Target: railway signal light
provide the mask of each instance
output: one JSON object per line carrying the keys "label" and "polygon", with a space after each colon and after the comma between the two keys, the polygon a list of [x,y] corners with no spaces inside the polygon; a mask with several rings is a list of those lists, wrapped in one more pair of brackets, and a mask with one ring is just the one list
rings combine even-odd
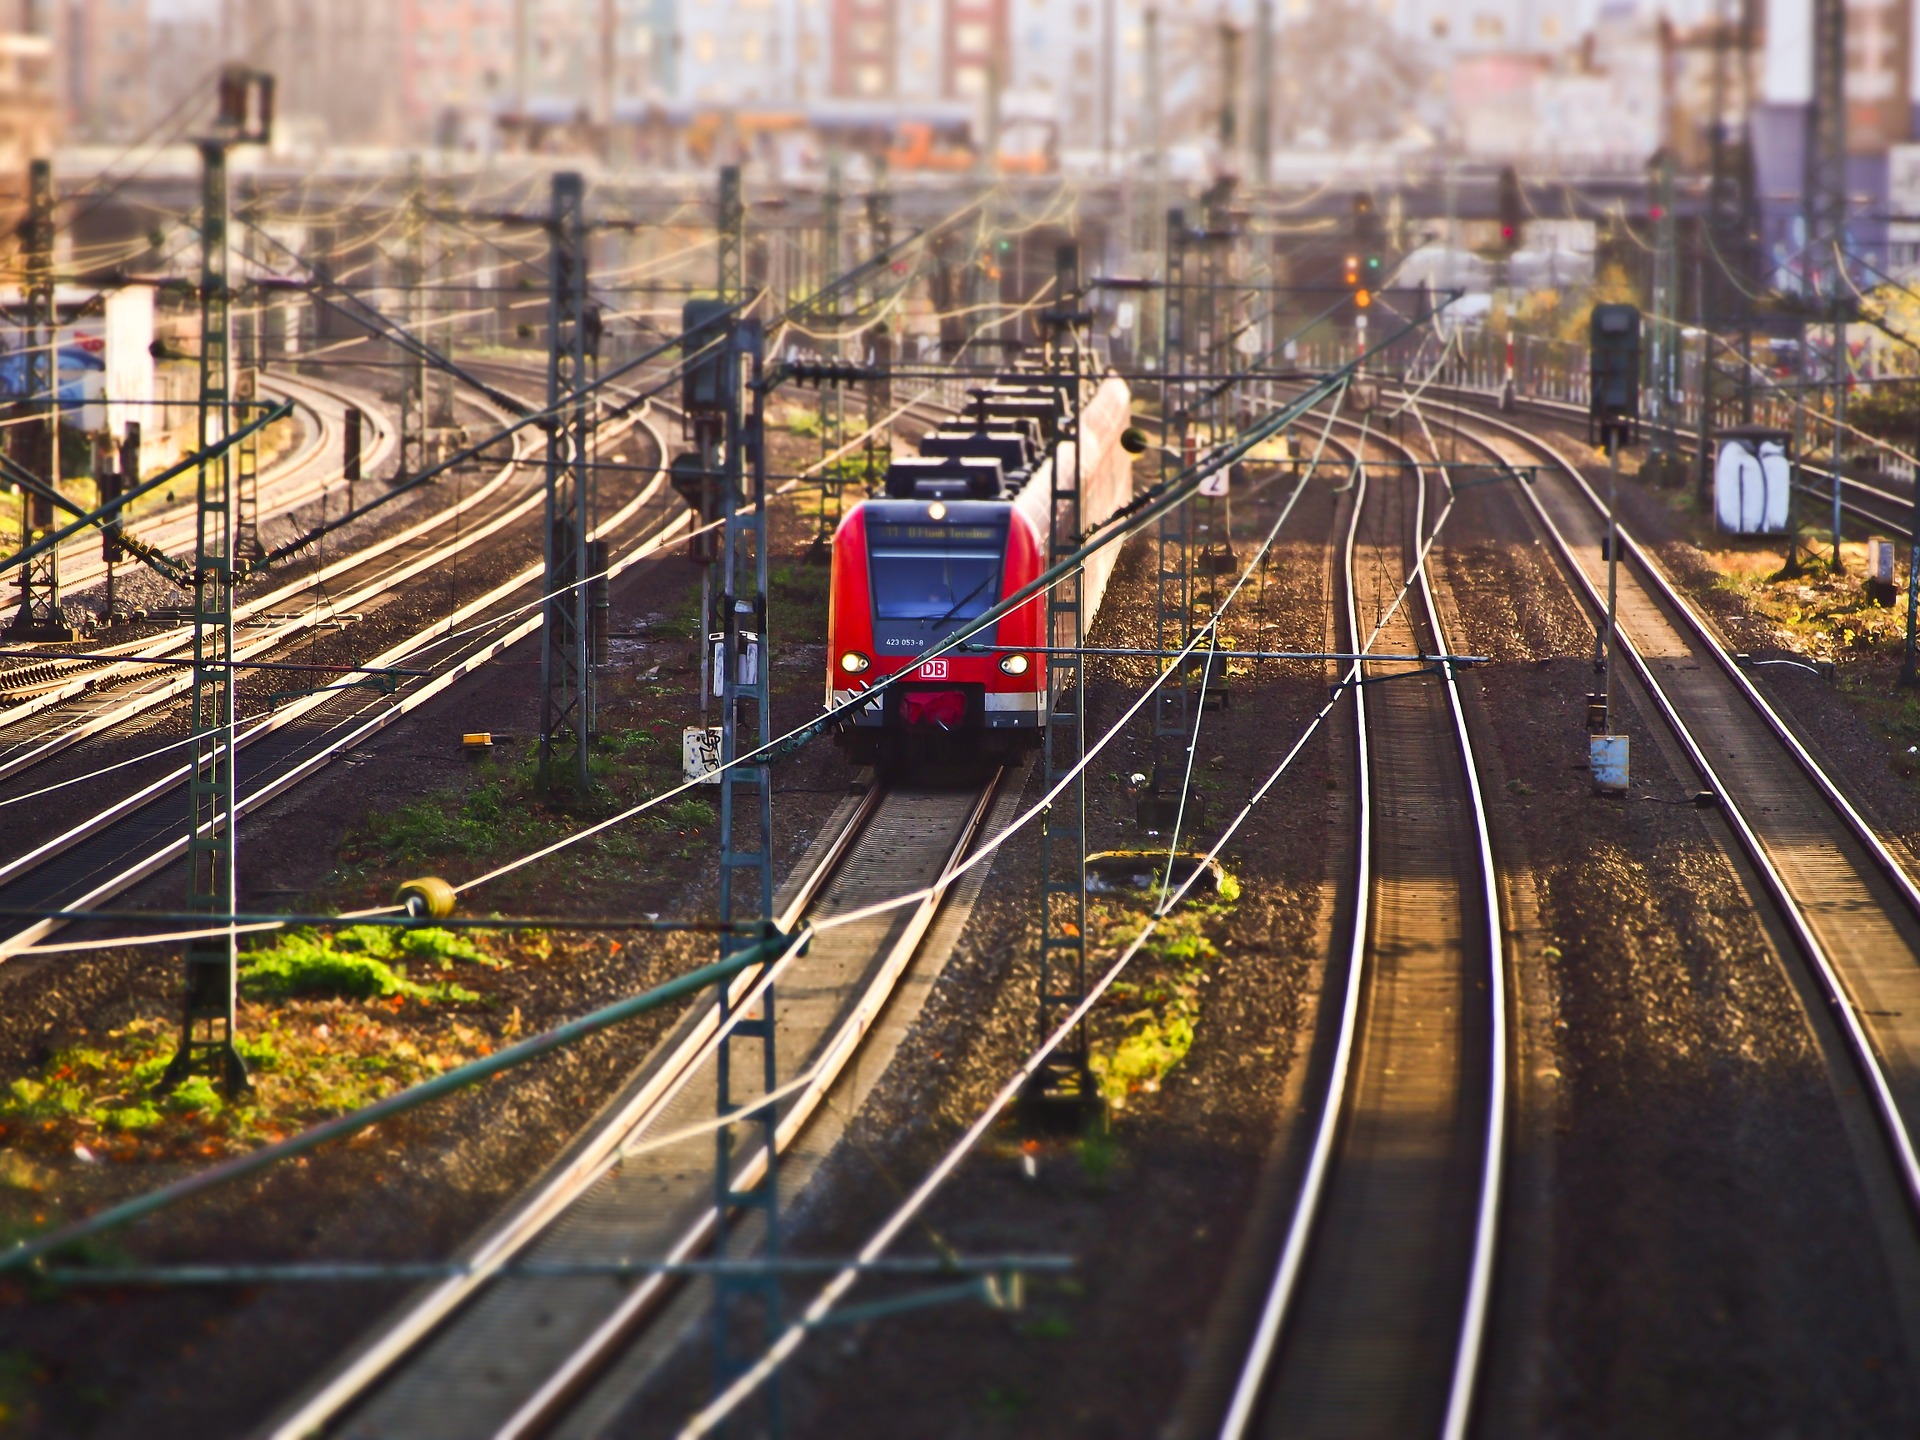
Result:
{"label": "railway signal light", "polygon": [[1371,196],[1357,193],[1352,199],[1351,231],[1354,253],[1348,260],[1349,286],[1357,286],[1363,277],[1370,281],[1382,270],[1385,237],[1384,224]]}
{"label": "railway signal light", "polygon": [[350,485],[362,479],[362,447],[363,413],[356,407],[350,406],[344,411],[342,478]]}
{"label": "railway signal light", "polygon": [[[119,448],[117,463],[106,467],[99,479],[100,497],[103,504],[116,500],[138,484],[141,446],[141,424],[137,422],[127,422],[124,438]],[[121,559],[125,553],[122,541],[125,531],[125,511],[120,508],[107,520],[103,528],[102,559],[110,565]]]}
{"label": "railway signal light", "polygon": [[1365,288],[1361,288],[1356,291],[1355,302],[1358,308],[1364,310],[1370,307],[1372,297],[1370,291]]}
{"label": "railway signal light", "polygon": [[1611,448],[1636,442],[1639,406],[1641,313],[1631,304],[1602,304],[1594,307],[1590,321],[1590,439]]}
{"label": "railway signal light", "polygon": [[1377,242],[1381,235],[1382,222],[1370,195],[1356,194],[1352,200],[1351,231],[1352,238],[1364,246]]}
{"label": "railway signal light", "polygon": [[723,495],[719,478],[711,470],[699,452],[685,452],[672,457],[668,466],[669,481],[695,513],[694,532],[688,536],[686,558],[697,564],[710,564],[718,558],[723,537],[713,523],[723,517]]}
{"label": "railway signal light", "polygon": [[1518,175],[1512,166],[1507,166],[1499,173],[1498,210],[1502,247],[1510,252],[1518,246],[1524,222],[1524,205]]}
{"label": "railway signal light", "polygon": [[[121,512],[117,510],[104,523],[102,529],[102,560],[110,565],[119,560],[123,553],[120,538],[123,532]],[[110,504],[124,494],[120,472],[110,467],[100,474],[97,481],[102,505]]]}
{"label": "railway signal light", "polygon": [[225,136],[243,143],[270,144],[274,116],[276,83],[273,75],[243,66],[229,65],[221,71],[218,82],[218,125]]}

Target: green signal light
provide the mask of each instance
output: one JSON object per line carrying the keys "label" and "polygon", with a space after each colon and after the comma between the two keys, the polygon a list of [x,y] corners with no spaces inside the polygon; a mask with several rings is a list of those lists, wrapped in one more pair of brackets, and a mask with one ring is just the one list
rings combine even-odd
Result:
{"label": "green signal light", "polygon": [[1378,256],[1373,256],[1368,258],[1367,265],[1369,270],[1378,270],[1382,264]]}

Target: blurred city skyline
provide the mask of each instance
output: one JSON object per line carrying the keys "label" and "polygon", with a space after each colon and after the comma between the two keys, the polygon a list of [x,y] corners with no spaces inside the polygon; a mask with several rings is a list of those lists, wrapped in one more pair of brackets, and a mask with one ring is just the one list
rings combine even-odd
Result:
{"label": "blurred city skyline", "polygon": [[[1754,126],[1759,167],[1776,189],[1797,166],[1798,111],[1808,92],[1811,0],[1674,0],[1082,0],[0,0],[8,48],[0,95],[14,109],[12,151],[143,143],[204,103],[219,64],[238,60],[272,72],[279,82],[278,148],[310,157],[345,150],[433,151],[484,158],[507,153],[596,156],[612,163],[681,170],[736,159],[777,177],[819,172],[828,154],[888,155],[898,169],[1127,174],[1156,154],[1172,179],[1320,172],[1332,158],[1366,153],[1404,164],[1438,159],[1624,172],[1664,147],[1688,170],[1701,168],[1716,124]],[[1914,137],[1914,0],[1848,0],[1848,134],[1855,155],[1881,159]]]}

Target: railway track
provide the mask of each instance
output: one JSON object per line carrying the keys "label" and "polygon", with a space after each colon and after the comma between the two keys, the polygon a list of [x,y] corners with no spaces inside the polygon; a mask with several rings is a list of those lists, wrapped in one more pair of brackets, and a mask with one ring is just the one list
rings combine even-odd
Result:
{"label": "railway track", "polygon": [[[514,459],[474,490],[411,525],[309,570],[294,580],[235,604],[236,660],[261,660],[282,652],[291,643],[324,628],[350,623],[362,608],[379,602],[402,583],[452,562],[472,547],[519,521],[540,505],[539,492],[519,493],[512,484],[516,471],[533,453],[530,445],[521,445]],[[191,686],[191,674],[181,666],[143,664],[147,658],[176,659],[190,655],[190,625],[106,645],[85,659],[53,663],[59,674],[33,687],[40,693],[0,708],[0,782],[10,778],[81,741],[166,705]]]}
{"label": "railway track", "polygon": [[[362,462],[370,473],[390,459],[399,441],[394,431],[380,420],[378,409],[367,396],[335,384],[275,374],[262,379],[268,392],[293,400],[308,421],[301,448],[279,458],[259,475],[259,521],[264,524],[326,497],[341,483],[339,425],[348,405],[360,407],[370,423]],[[179,551],[192,544],[196,512],[191,504],[174,504],[142,513],[133,529],[140,539],[162,550]],[[79,596],[104,578],[106,569],[96,532],[83,532],[60,548],[62,592]],[[0,694],[13,688],[13,673],[21,666],[7,661],[0,665]]]}
{"label": "railway track", "polygon": [[[1911,489],[1904,493],[1856,477],[1843,475],[1839,478],[1843,496],[1841,507],[1843,515],[1867,522],[1876,530],[1911,541],[1915,498]],[[1814,522],[1830,514],[1833,471],[1804,463],[1800,472],[1818,484],[1802,482],[1797,488],[1800,498],[1800,520]],[[1542,397],[1518,396],[1515,405],[1584,434],[1589,412],[1576,404]],[[1476,402],[1497,403],[1497,397],[1467,387],[1434,385],[1429,390],[1459,397],[1471,404]],[[1697,455],[1697,444],[1685,435],[1678,437],[1679,448],[1685,453]]]}
{"label": "railway track", "polygon": [[[326,690],[243,720],[236,736],[236,806],[242,816],[284,792],[363,740],[418,707],[538,629],[542,566],[533,563],[367,660],[368,667],[426,668],[428,676],[404,681],[390,696],[363,688]],[[26,849],[0,864],[0,905],[33,910],[76,909],[97,906],[162,868],[184,852],[185,838],[176,801],[187,770],[168,756],[128,772],[132,788],[68,824],[43,826],[29,833]],[[664,496],[665,480],[657,470],[650,482],[596,528],[596,535],[609,541],[614,576],[656,553],[688,526],[687,511]],[[50,933],[59,922],[46,920],[0,927],[0,962]],[[446,545],[395,566],[417,574],[473,541],[469,530]],[[502,526],[538,508],[543,495],[537,489],[506,504]],[[664,455],[664,440],[649,428],[649,443]]]}
{"label": "railway track", "polygon": [[[1466,1433],[1484,1332],[1500,1186],[1506,1064],[1504,955],[1490,841],[1471,745],[1453,677],[1410,662],[1368,662],[1355,686],[1359,836],[1346,973],[1325,992],[1342,996],[1312,1146],[1278,1264],[1218,1433],[1226,1440],[1262,1435],[1393,1436]],[[1357,479],[1344,555],[1347,641],[1357,649],[1368,641],[1390,654],[1443,654],[1449,651],[1419,555],[1428,520],[1424,471]],[[1394,603],[1409,572],[1416,576],[1402,601]]]}
{"label": "railway track", "polygon": [[[710,1282],[667,1277],[545,1276],[510,1272],[518,1259],[537,1264],[691,1260],[705,1253],[714,1235],[713,1169],[717,1000],[696,1004],[546,1176],[463,1253],[464,1273],[422,1289],[260,1433],[267,1436],[509,1437],[596,1432],[651,1379],[687,1323],[706,1309]],[[920,952],[954,870],[982,834],[1003,785],[999,775],[981,786],[953,789],[864,786],[842,804],[778,898],[781,924],[845,913],[924,885],[932,891],[921,903],[823,931],[805,951],[733,981],[733,1004],[752,1009],[762,985],[778,984],[777,1039],[782,1190],[795,1191],[828,1147],[809,1132],[837,1119],[823,1108]],[[750,1184],[767,1162],[754,1127],[743,1127],[732,1154],[738,1183]],[[733,1230],[729,1257],[744,1258],[759,1233],[744,1223]],[[754,1086],[758,1065],[734,1069],[736,1091]]]}
{"label": "railway track", "polygon": [[[1706,620],[1623,528],[1619,580],[1620,649],[1705,790],[1711,792],[1820,995],[1826,999],[1852,1058],[1858,1090],[1873,1113],[1895,1178],[1920,1219],[1920,1165],[1913,1136],[1920,1120],[1920,890],[1902,863],[1812,751],[1751,681]],[[1605,580],[1603,504],[1571,460],[1552,443],[1501,420],[1462,410],[1463,435],[1506,463],[1541,463],[1538,482],[1518,488],[1590,610],[1602,614]]]}

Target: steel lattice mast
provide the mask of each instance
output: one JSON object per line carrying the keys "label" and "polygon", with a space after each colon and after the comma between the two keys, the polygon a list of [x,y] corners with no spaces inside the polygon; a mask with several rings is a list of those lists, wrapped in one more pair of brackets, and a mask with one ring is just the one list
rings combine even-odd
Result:
{"label": "steel lattice mast", "polygon": [[1832,565],[1841,568],[1841,474],[1846,401],[1846,262],[1847,247],[1846,25],[1845,0],[1813,0],[1812,95],[1807,113],[1804,182],[1805,245],[1801,257],[1801,282],[1811,321],[1828,327],[1828,345],[1823,356],[1807,336],[1801,346],[1803,378],[1809,403],[1817,404],[1820,389],[1832,389]]}
{"label": "steel lattice mast", "polygon": [[[1088,695],[1084,662],[1084,572],[1077,569],[1046,595],[1046,710],[1042,717],[1044,774],[1047,794],[1069,776],[1065,789],[1043,812],[1041,839],[1041,938],[1038,1033],[1049,1036],[1062,1016],[1080,1003],[1086,992],[1086,857],[1085,712]],[[1077,249],[1065,244],[1057,251],[1054,303],[1042,316],[1047,326],[1050,368],[1063,400],[1050,470],[1048,565],[1057,566],[1079,546],[1081,536],[1083,463],[1081,416],[1085,404],[1080,327],[1089,319],[1081,310]],[[1031,1094],[1042,1103],[1084,1106],[1095,1099],[1084,1021],[1034,1075]]]}
{"label": "steel lattice mast", "polygon": [[[17,429],[16,449],[20,465],[50,489],[58,486],[58,332],[53,273],[53,187],[50,161],[34,160],[29,169],[28,212],[24,225],[26,324],[23,341],[26,363],[26,423]],[[20,603],[9,633],[15,639],[54,641],[72,640],[74,632],[65,623],[60,592],[58,547],[50,547],[19,568]],[[47,494],[21,493],[21,549],[54,524],[53,502]]]}
{"label": "steel lattice mast", "polygon": [[550,262],[548,408],[552,418],[546,465],[544,603],[542,657],[542,715],[537,782],[544,791],[566,782],[583,796],[591,787],[590,758],[594,705],[588,584],[592,499],[592,403],[579,393],[588,381],[587,308],[587,264],[584,181],[577,172],[564,172],[553,176],[549,222]]}
{"label": "steel lattice mast", "polygon": [[[215,133],[198,141],[203,167],[201,245],[198,447],[204,457],[197,468],[191,692],[188,849],[188,910],[214,917],[231,917],[236,907],[235,693],[233,591],[238,578],[238,519],[233,467],[225,440],[232,427],[232,336],[228,156],[234,144],[266,142],[271,132],[272,77],[231,68],[221,77],[219,124]],[[181,1042],[160,1084],[171,1088],[205,1066],[218,1072],[230,1092],[249,1084],[237,1043],[236,1008],[237,945],[230,919],[225,933],[189,940],[185,952],[186,988]]]}

